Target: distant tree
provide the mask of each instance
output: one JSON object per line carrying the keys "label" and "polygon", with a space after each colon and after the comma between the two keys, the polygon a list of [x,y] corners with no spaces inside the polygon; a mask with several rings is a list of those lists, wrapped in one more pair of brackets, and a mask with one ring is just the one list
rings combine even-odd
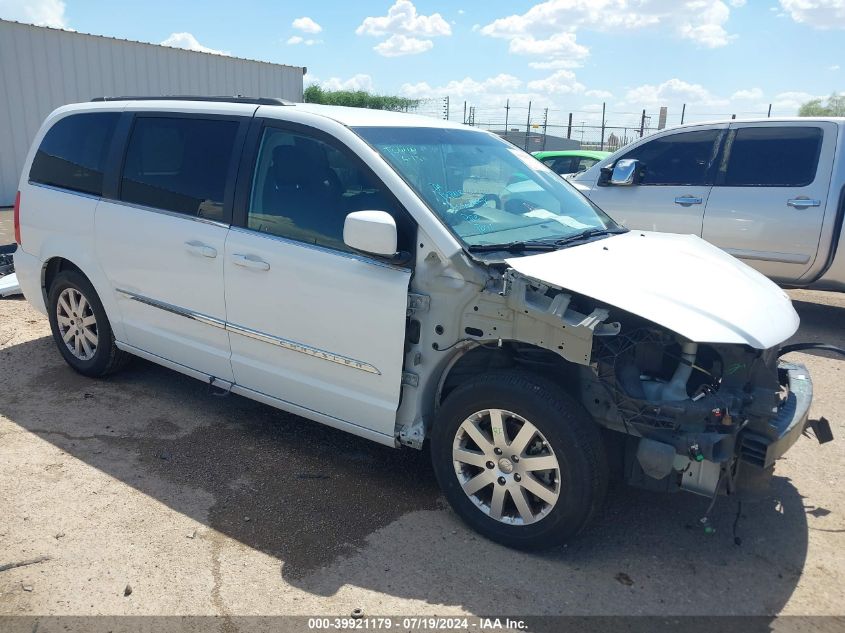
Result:
{"label": "distant tree", "polygon": [[344,90],[326,90],[315,84],[307,87],[303,94],[304,102],[311,103],[396,111],[407,111],[419,106],[420,100],[396,96],[382,95],[377,95],[361,90],[354,91]]}
{"label": "distant tree", "polygon": [[845,93],[841,94],[834,93],[828,98],[826,103],[823,103],[822,99],[813,99],[801,105],[798,115],[803,117],[822,116],[845,116]]}

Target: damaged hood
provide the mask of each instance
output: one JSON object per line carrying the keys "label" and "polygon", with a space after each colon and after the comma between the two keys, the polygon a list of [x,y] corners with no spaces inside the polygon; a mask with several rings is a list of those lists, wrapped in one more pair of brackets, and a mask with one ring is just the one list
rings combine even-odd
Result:
{"label": "damaged hood", "polygon": [[799,318],[785,292],[761,274],[697,236],[634,231],[547,253],[507,259],[507,264],[522,275],[555,287],[581,294],[645,318],[695,342],[746,344],[759,349],[771,348],[789,338],[798,328]]}

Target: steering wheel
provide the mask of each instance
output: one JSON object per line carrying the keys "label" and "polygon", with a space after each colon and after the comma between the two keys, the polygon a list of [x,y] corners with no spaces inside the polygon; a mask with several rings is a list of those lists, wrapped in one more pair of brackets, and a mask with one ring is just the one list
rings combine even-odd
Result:
{"label": "steering wheel", "polygon": [[498,195],[489,193],[481,196],[476,202],[471,205],[463,208],[466,210],[476,209],[482,206],[487,202],[491,200],[495,202],[495,208],[501,209],[501,199]]}

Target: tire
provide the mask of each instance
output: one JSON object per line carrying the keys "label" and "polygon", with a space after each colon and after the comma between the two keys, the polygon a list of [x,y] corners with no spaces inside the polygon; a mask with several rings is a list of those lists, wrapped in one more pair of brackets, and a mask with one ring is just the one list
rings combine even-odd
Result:
{"label": "tire", "polygon": [[[544,549],[562,544],[582,531],[601,507],[607,486],[607,461],[599,429],[584,408],[555,384],[541,377],[519,372],[483,374],[457,387],[446,399],[438,413],[431,439],[431,453],[435,474],[442,491],[457,514],[471,527],[485,537],[509,547],[521,549]],[[500,411],[502,422],[498,432],[491,431]],[[539,469],[556,464],[557,468]]]}
{"label": "tire", "polygon": [[117,348],[111,327],[99,297],[88,279],[80,273],[72,270],[64,270],[56,276],[48,291],[48,316],[54,340],[65,361],[78,373],[91,377],[104,377],[120,369],[131,356]]}

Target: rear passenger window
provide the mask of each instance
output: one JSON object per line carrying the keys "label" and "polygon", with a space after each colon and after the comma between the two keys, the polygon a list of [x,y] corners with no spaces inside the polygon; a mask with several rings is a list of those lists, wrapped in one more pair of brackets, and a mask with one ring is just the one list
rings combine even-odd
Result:
{"label": "rear passenger window", "polygon": [[706,183],[709,168],[715,157],[716,144],[721,130],[701,130],[668,135],[645,143],[637,147],[621,158],[638,159],[645,166],[644,177],[639,184],[643,185],[702,185]]}
{"label": "rear passenger window", "polygon": [[105,163],[111,141],[120,113],[114,112],[101,112],[70,115],[60,120],[47,132],[38,149],[33,161],[29,176],[30,181],[98,196],[102,195],[103,176]]}
{"label": "rear passenger window", "polygon": [[233,146],[239,123],[231,120],[153,117],[137,117],[131,134],[122,175],[120,199],[124,201],[183,214],[220,221],[224,218],[224,195],[233,154]]}
{"label": "rear passenger window", "polygon": [[803,187],[813,182],[817,168],[823,135],[821,127],[744,127],[736,130],[734,138],[729,137],[726,152],[728,163],[725,171],[724,186]]}
{"label": "rear passenger window", "polygon": [[[247,219],[247,228],[302,242],[350,252],[343,240],[343,229],[346,216],[350,212],[364,210],[384,210],[398,218],[393,205],[382,187],[370,179],[345,152],[312,137],[273,128],[265,128],[254,173]],[[398,219],[402,244],[402,224]]]}

